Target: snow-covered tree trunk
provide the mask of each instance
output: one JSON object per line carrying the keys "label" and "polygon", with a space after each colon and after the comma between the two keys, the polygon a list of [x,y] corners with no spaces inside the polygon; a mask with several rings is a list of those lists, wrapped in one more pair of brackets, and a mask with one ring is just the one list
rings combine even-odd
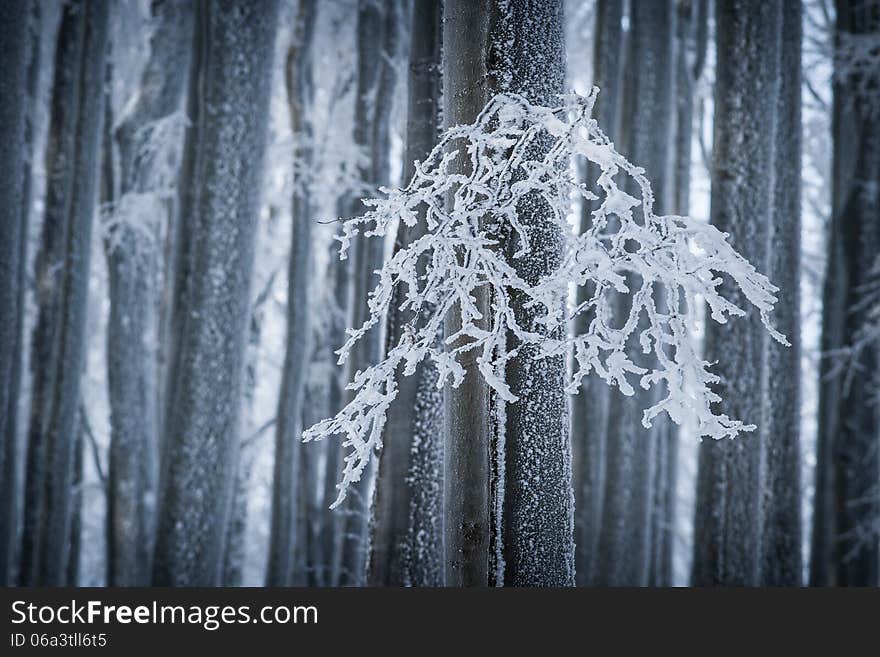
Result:
{"label": "snow-covered tree trunk", "polygon": [[[856,351],[850,364],[840,364],[841,354],[854,345],[859,329],[865,325],[870,308],[863,299],[880,251],[880,193],[880,123],[877,118],[878,98],[876,70],[859,71],[842,55],[835,60],[833,119],[832,209],[828,263],[823,298],[822,360],[817,457],[815,510],[812,540],[810,583],[814,585],[878,585],[880,541],[868,525],[880,516],[880,437],[880,421],[876,396],[880,349],[876,342]],[[840,54],[856,43],[880,42],[880,9],[877,2],[838,1],[835,47]]]}
{"label": "snow-covered tree trunk", "polygon": [[154,504],[158,450],[156,425],[159,409],[156,386],[156,317],[153,311],[158,300],[156,286],[160,241],[168,205],[163,186],[177,167],[176,147],[161,142],[179,140],[176,126],[182,123],[178,117],[185,96],[194,18],[192,2],[175,0],[151,5],[155,29],[150,41],[150,52],[135,105],[121,117],[112,134],[118,154],[119,180],[110,200],[113,205],[105,237],[110,303],[107,332],[108,391],[111,413],[108,507],[108,584],[115,586],[145,585],[149,582]]}
{"label": "snow-covered tree trunk", "polygon": [[[498,464],[504,478],[495,493],[503,509],[502,532],[503,584],[518,586],[562,586],[574,584],[573,504],[568,400],[564,391],[566,367],[563,355],[538,359],[539,349],[534,345],[522,345],[506,366],[506,381],[518,401],[506,406],[505,418],[499,419],[499,436],[503,438],[503,465]],[[516,0],[493,4],[490,14],[487,61],[492,91],[518,93],[531,103],[550,106],[564,90],[565,56],[562,1]],[[549,208],[545,199],[536,194],[524,198],[517,210],[531,245],[530,253],[514,258],[514,253],[523,246],[513,232],[502,234],[500,247],[519,276],[531,285],[560,265],[562,240],[558,229],[548,218]],[[516,321],[528,331],[547,332],[536,320],[542,309],[527,307],[525,295],[515,289],[509,293]],[[529,156],[540,158],[546,145],[538,142]]]}
{"label": "snow-covered tree trunk", "polygon": [[[444,505],[444,547],[445,585],[450,586],[486,586],[489,581],[490,528],[493,522],[490,510],[490,465],[492,442],[491,396],[489,388],[478,372],[476,350],[461,354],[461,362],[466,371],[462,383],[457,387],[444,390],[446,410],[445,427],[443,501]],[[444,52],[443,84],[444,120],[446,128],[473,122],[490,97],[486,76],[487,38],[491,0],[449,0],[445,3],[442,40]],[[457,307],[446,320],[446,335],[454,335],[461,327],[461,310]],[[485,290],[479,289],[473,292],[478,310],[487,316],[488,300]],[[468,173],[469,161],[463,152],[454,161],[457,172]]]}
{"label": "snow-covered tree trunk", "polygon": [[[572,424],[571,429],[575,519],[574,523],[576,583],[580,586],[588,585],[593,581],[594,567],[598,545],[604,487],[607,420],[609,387],[594,373],[585,379],[582,390],[571,399]],[[601,89],[594,110],[599,126],[613,141],[618,142],[622,94],[622,74],[624,34],[622,26],[624,0],[598,0],[596,4],[593,65],[593,84]],[[593,223],[593,203],[583,200],[581,212],[581,232],[588,230]],[[586,312],[575,317],[575,332],[583,333],[589,325],[590,318]],[[598,178],[597,166],[588,166],[583,179],[590,184]],[[588,302],[590,290],[585,286],[578,288],[577,304]]]}
{"label": "snow-covered tree trunk", "polygon": [[109,6],[106,2],[70,2],[63,9],[57,52],[47,163],[49,177],[40,251],[36,267],[38,317],[33,338],[33,380],[28,442],[27,472],[21,582],[28,585],[61,585],[65,583],[70,543],[71,499],[81,374],[84,361],[86,312],[92,224],[95,208],[100,139],[103,110],[103,83],[108,27]]}
{"label": "snow-covered tree trunk", "polygon": [[[355,116],[354,142],[357,147],[364,150],[368,156],[366,164],[360,171],[360,178],[371,190],[389,184],[389,131],[396,72],[392,64],[398,47],[399,13],[398,0],[359,0],[357,38],[358,46],[358,77]],[[375,468],[371,467],[363,476],[365,485],[343,503],[338,512],[342,515],[342,545],[339,585],[361,585],[364,581],[366,573],[369,504],[370,500],[369,483],[374,477]],[[366,299],[376,280],[374,272],[381,268],[384,257],[384,241],[377,239],[367,239],[362,236],[355,243],[352,270],[354,290],[353,325],[360,326],[369,315]],[[353,350],[348,366],[352,374],[380,360],[384,351],[381,331],[375,331]],[[352,202],[350,216],[364,213],[363,198],[358,195]],[[347,399],[353,395],[349,390]]]}
{"label": "snow-covered tree trunk", "polygon": [[[443,394],[436,386],[437,371],[430,363],[422,363],[414,377],[399,377],[399,401],[389,409],[379,461],[373,505],[368,581],[372,586],[434,586],[442,584],[442,554],[441,515]],[[413,177],[415,160],[423,161],[436,143],[440,121],[442,6],[433,0],[415,0],[413,8],[411,46],[409,58],[408,105],[404,181]],[[401,310],[402,297],[399,291],[387,319],[387,344],[389,349],[396,345],[413,312]],[[423,236],[426,231],[423,221],[411,228],[401,221],[396,238],[395,251]]]}
{"label": "snow-covered tree trunk", "polygon": [[785,347],[772,341],[767,342],[768,387],[761,429],[765,442],[766,457],[764,486],[761,584],[765,586],[800,586],[802,581],[801,474],[800,427],[801,398],[800,393],[800,265],[801,121],[801,57],[802,13],[801,0],[786,0],[782,5],[780,56],[780,75],[774,160],[775,175],[768,275],[780,289],[774,318],[776,328],[788,336],[791,346]]}
{"label": "snow-covered tree trunk", "polygon": [[196,17],[205,35],[196,115],[190,118],[199,126],[191,155],[195,161],[192,215],[183,219],[191,231],[185,309],[177,309],[184,316],[171,389],[165,472],[162,485],[152,582],[159,585],[212,585],[220,581],[229,507],[236,469],[244,351],[250,308],[250,287],[264,158],[278,1],[254,4],[243,0],[218,0],[197,5]]}
{"label": "snow-covered tree trunk", "polygon": [[[655,509],[655,467],[667,462],[671,429],[665,417],[649,431],[643,427],[640,409],[651,401],[653,393],[639,391],[632,399],[614,393],[609,400],[605,484],[601,529],[596,567],[596,582],[605,585],[643,586],[648,584],[652,551],[652,526]],[[623,118],[625,124],[621,141],[624,155],[645,169],[654,191],[656,208],[662,213],[670,210],[672,186],[672,140],[675,7],[671,0],[635,4],[631,6]],[[626,347],[634,355],[642,350],[636,339]],[[628,314],[628,301],[621,300],[621,313]],[[662,290],[654,290],[657,305],[661,305]],[[639,321],[646,322],[648,317],[642,316]]]}
{"label": "snow-covered tree trunk", "polygon": [[27,257],[27,237],[30,211],[31,165],[33,149],[33,101],[39,63],[39,3],[30,1],[0,4],[0,22],[4,27],[0,36],[0,57],[4,63],[0,80],[0,171],[8,172],[0,180],[0,314],[4,319],[0,324],[0,495],[3,501],[0,505],[0,584],[12,585],[18,510],[17,464],[18,442],[18,412],[22,359],[25,274]]}
{"label": "snow-covered tree trunk", "polygon": [[311,69],[311,45],[313,41],[316,4],[311,0],[303,0],[299,6],[292,41],[288,51],[285,71],[291,127],[297,145],[294,152],[295,164],[300,173],[295,175],[292,209],[292,241],[289,258],[287,313],[287,344],[277,414],[269,560],[267,568],[267,585],[276,586],[302,585],[307,519],[304,508],[308,494],[303,468],[304,461],[301,443],[303,400],[312,344],[311,333],[310,281],[312,273],[312,218],[309,205],[308,174],[311,168],[312,136],[311,119],[307,114],[310,110],[312,92]]}
{"label": "snow-covered tree trunk", "polygon": [[[717,54],[715,100],[715,133],[712,170],[711,221],[716,228],[729,234],[731,244],[761,270],[766,270],[769,232],[773,213],[773,160],[779,77],[780,4],[758,0],[720,0],[716,5]],[[731,440],[703,440],[700,446],[694,537],[693,583],[697,585],[755,585],[759,582],[763,446],[760,432],[742,434]],[[741,321],[725,324],[707,323],[704,359],[718,362],[715,369],[721,380],[714,388],[723,399],[719,407],[730,416],[755,418],[759,422],[767,387],[765,362],[766,336],[757,313],[751,313]],[[725,280],[720,287],[738,304],[746,302],[741,293]]]}

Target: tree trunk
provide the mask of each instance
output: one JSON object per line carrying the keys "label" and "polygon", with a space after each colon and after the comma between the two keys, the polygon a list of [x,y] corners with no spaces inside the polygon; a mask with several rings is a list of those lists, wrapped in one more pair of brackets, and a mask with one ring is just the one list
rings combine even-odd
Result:
{"label": "tree trunk", "polygon": [[[574,531],[576,548],[575,557],[576,582],[580,587],[592,583],[595,576],[594,570],[599,538],[604,490],[606,439],[609,390],[607,384],[592,372],[584,381],[582,389],[571,399],[572,415],[571,430],[575,518]],[[600,93],[594,108],[594,114],[599,126],[612,141],[618,141],[621,108],[623,47],[624,36],[622,28],[623,0],[598,0],[596,5],[593,84],[599,87]],[[581,233],[589,230],[592,225],[593,204],[583,200],[581,212]],[[593,318],[587,312],[576,315],[574,334],[584,334]],[[599,173],[593,164],[587,166],[584,181],[592,185]],[[587,286],[580,286],[577,292],[577,305],[585,303],[591,295]]]}
{"label": "tree trunk", "polygon": [[239,0],[218,0],[197,5],[196,19],[206,34],[195,122],[199,124],[194,154],[197,203],[192,204],[193,216],[182,219],[191,230],[185,312],[178,347],[167,430],[167,470],[161,497],[153,572],[154,585],[214,585],[220,581],[229,508],[235,478],[244,351],[250,309],[249,296],[266,138],[278,1],[256,4]]}
{"label": "tree trunk", "polygon": [[[368,168],[360,170],[361,178],[372,190],[389,183],[389,127],[396,73],[392,65],[398,46],[399,15],[398,0],[360,0],[358,16],[358,81],[355,112],[354,143],[369,154]],[[339,585],[362,585],[366,576],[367,535],[371,483],[376,469],[372,463],[363,476],[361,486],[352,489],[337,512],[342,515],[342,547]],[[381,268],[384,258],[384,240],[360,235],[355,239],[353,259],[354,302],[352,326],[361,326],[369,315],[366,299],[376,280],[374,272]],[[357,343],[349,358],[349,372],[353,374],[382,359],[384,341],[380,327],[376,327]],[[363,213],[362,197],[354,198],[350,212],[352,216]],[[348,401],[355,391],[347,391]]]}
{"label": "tree trunk", "polygon": [[85,328],[92,221],[95,208],[103,98],[101,91],[104,75],[109,13],[107,2],[71,2],[64,7],[59,34],[47,162],[49,177],[41,247],[36,270],[38,317],[33,339],[33,388],[28,442],[27,475],[21,581],[25,585],[61,585],[66,581],[71,517],[71,485],[73,478],[77,409],[80,398],[80,380],[85,352]]}
{"label": "tree trunk", "polygon": [[[615,391],[610,397],[606,452],[607,456],[601,532],[598,549],[595,580],[598,584],[616,586],[643,586],[648,585],[652,552],[652,520],[655,514],[655,488],[657,478],[663,483],[664,466],[668,466],[670,430],[668,418],[657,417],[650,432],[642,426],[642,409],[653,403],[652,394],[640,389],[633,398],[627,398]],[[672,139],[675,6],[671,0],[634,4],[631,8],[623,117],[626,125],[622,130],[623,152],[630,161],[645,169],[654,193],[654,209],[660,213],[667,212],[671,204]],[[636,359],[641,348],[635,339],[628,346],[631,358]],[[665,304],[662,290],[654,289],[655,304]],[[621,313],[628,313],[628,300],[620,299]]]}
{"label": "tree trunk", "polygon": [[[877,194],[866,193],[880,182],[880,128],[876,115],[876,98],[861,97],[861,74],[845,70],[846,62],[841,62],[835,76],[832,128],[834,145],[833,157],[832,204],[828,266],[823,301],[822,352],[832,356],[822,359],[817,457],[815,510],[812,540],[810,584],[824,586],[877,585],[880,544],[870,524],[880,517],[880,421],[876,399],[876,374],[880,361],[880,347],[875,343],[857,351],[848,367],[866,380],[848,381],[849,375],[840,373],[841,364],[834,355],[856,344],[857,332],[867,323],[869,309],[863,299],[880,251],[880,205]],[[880,38],[880,7],[876,2],[838,1],[837,6],[836,47],[848,38]],[[867,92],[877,94],[876,85]]]}
{"label": "tree trunk", "polygon": [[[141,80],[137,103],[113,132],[119,160],[119,186],[108,200],[115,204],[111,226],[105,238],[110,303],[107,352],[111,434],[109,459],[108,524],[108,584],[112,586],[143,586],[149,582],[154,507],[149,500],[154,497],[156,486],[158,399],[156,385],[156,359],[153,350],[157,328],[153,310],[158,299],[155,284],[162,230],[159,218],[166,205],[159,189],[173,164],[149,156],[158,121],[173,120],[173,115],[182,109],[194,19],[191,2],[181,0],[152,4],[152,13],[156,26],[150,41],[150,56]],[[150,226],[134,203],[148,206],[158,215]]]}
{"label": "tree trunk", "polygon": [[800,586],[802,582],[802,565],[800,417],[801,406],[800,391],[800,285],[801,100],[801,55],[802,13],[801,0],[786,0],[782,5],[782,36],[780,46],[780,80],[777,101],[777,117],[774,172],[775,176],[768,276],[779,289],[774,315],[775,327],[789,338],[791,348],[768,340],[767,349],[768,392],[764,410],[762,433],[766,441],[761,580],[762,586]]}
{"label": "tree trunk", "polygon": [[0,87],[0,169],[6,173],[21,170],[21,175],[4,175],[0,181],[0,245],[0,316],[6,318],[0,327],[0,456],[0,491],[3,502],[0,508],[0,583],[12,586],[15,569],[15,542],[18,526],[18,413],[22,360],[25,278],[27,259],[27,238],[30,212],[33,142],[33,108],[39,69],[40,3],[29,2],[3,3],[0,7],[0,21],[4,26],[0,39],[0,55],[4,64]]}
{"label": "tree trunk", "polygon": [[[717,51],[715,102],[715,134],[712,171],[711,222],[720,230],[729,234],[732,246],[760,271],[767,271],[767,252],[773,200],[772,176],[779,74],[780,4],[756,0],[719,0],[716,9]],[[760,431],[718,441],[704,439],[700,446],[694,537],[693,581],[694,585],[729,585],[752,586],[759,582],[760,560],[763,443]],[[714,391],[724,400],[718,409],[731,417],[758,424],[762,421],[761,411],[767,388],[765,358],[767,334],[753,308],[746,317],[726,324],[707,322],[704,360],[719,363],[712,369],[721,379]],[[749,306],[741,291],[729,281],[722,282],[720,293],[742,309]]]}
{"label": "tree trunk", "polygon": [[[289,260],[287,314],[287,346],[278,406],[269,558],[266,585],[275,586],[303,585],[302,581],[307,519],[301,505],[307,495],[302,475],[303,447],[301,442],[303,399],[312,341],[311,330],[310,283],[312,268],[311,225],[308,187],[311,180],[296,178],[292,205],[292,241]],[[311,110],[312,91],[311,72],[311,45],[313,38],[316,7],[312,0],[303,0],[300,4],[293,39],[287,55],[286,70],[288,100],[292,132],[297,142],[294,157],[304,172],[311,171],[311,120],[307,113]]]}
{"label": "tree trunk", "polygon": [[[492,446],[491,396],[488,387],[477,370],[476,353],[472,350],[462,354],[460,360],[467,373],[458,388],[445,390],[446,409],[443,482],[445,578],[446,586],[486,586],[489,581],[490,529],[493,523],[490,510],[490,453]],[[490,6],[490,0],[448,0],[444,5],[444,23],[442,40],[444,51],[443,92],[445,128],[473,122],[489,98],[486,63]],[[454,309],[447,319],[445,329],[447,335],[453,334],[462,327],[460,313]],[[479,310],[487,317],[488,297],[482,289],[473,292]],[[467,157],[461,152],[454,161],[457,172],[466,173],[469,166]]]}
{"label": "tree trunk", "polygon": [[[370,586],[436,586],[442,583],[442,537],[440,531],[440,493],[442,481],[442,393],[436,386],[436,367],[422,362],[413,376],[398,376],[399,396],[388,410],[374,496],[368,579]],[[414,0],[409,66],[407,138],[403,179],[407,182],[415,172],[414,161],[423,161],[436,143],[440,119],[442,6],[433,0]],[[400,310],[402,290],[397,288],[387,321],[387,345],[396,345],[405,326],[413,314]],[[423,219],[411,229],[401,222],[396,239],[395,252],[422,237],[426,231]]]}

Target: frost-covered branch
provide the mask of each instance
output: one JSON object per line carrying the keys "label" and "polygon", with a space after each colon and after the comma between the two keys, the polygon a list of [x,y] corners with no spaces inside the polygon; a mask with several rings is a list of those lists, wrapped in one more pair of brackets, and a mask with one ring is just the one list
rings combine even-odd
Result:
{"label": "frost-covered branch", "polygon": [[[412,318],[384,360],[356,373],[348,388],[357,391],[352,401],[334,417],[318,423],[303,433],[306,442],[340,433],[348,450],[336,505],[343,499],[350,484],[357,482],[381,441],[386,411],[397,395],[396,374],[412,375],[420,361],[432,360],[438,372],[437,385],[459,386],[464,377],[461,354],[473,350],[482,379],[507,403],[518,401],[505,382],[505,365],[523,345],[537,345],[540,358],[574,351],[575,369],[566,389],[575,394],[590,371],[632,396],[634,384],[662,389],[659,402],[644,411],[643,425],[664,411],[679,424],[691,418],[701,434],[721,439],[755,427],[712,410],[719,398],[710,388],[718,379],[698,355],[690,331],[701,299],[708,303],[711,318],[721,323],[747,312],[719,293],[724,276],[736,283],[775,339],[786,342],[768,323],[776,288],[728,244],[725,233],[687,217],[654,215],[652,191],[643,171],[618,153],[590,116],[598,89],[588,96],[566,95],[555,109],[533,105],[517,94],[500,94],[490,101],[473,124],[449,128],[404,189],[382,190],[387,197],[368,201],[369,212],[345,222],[340,237],[343,259],[354,235],[383,236],[396,218],[410,226],[424,220],[427,233],[399,251],[385,263],[369,299],[370,318],[361,326],[349,331],[349,339],[338,352],[343,363],[356,342],[376,326],[389,308],[395,288],[401,285],[402,311],[409,311]],[[498,234],[507,230],[518,246],[514,259],[531,252],[528,233],[519,220],[519,208],[539,197],[545,202],[547,219],[560,233],[563,251],[560,266],[533,285],[520,277],[499,245]],[[572,196],[599,201],[590,230],[576,235],[567,217]],[[542,331],[528,330],[516,321],[511,293],[515,291],[537,315]],[[572,174],[578,157],[598,166],[598,198]],[[436,338],[454,307],[461,313],[461,328],[438,346]],[[590,299],[572,310],[567,307],[571,286],[590,286]],[[583,334],[565,335],[571,319],[582,312],[591,318]],[[483,317],[476,299],[477,290],[488,290],[490,317]],[[468,155],[470,173],[455,171],[453,162],[458,152]],[[645,358],[632,361],[626,347],[637,339]],[[622,294],[629,299],[626,316],[619,318]],[[634,196],[617,185],[623,180]],[[655,303],[661,290],[664,304]]]}

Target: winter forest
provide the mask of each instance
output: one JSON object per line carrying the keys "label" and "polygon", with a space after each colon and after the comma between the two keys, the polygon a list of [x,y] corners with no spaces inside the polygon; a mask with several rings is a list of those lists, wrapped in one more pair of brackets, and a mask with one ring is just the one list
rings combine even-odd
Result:
{"label": "winter forest", "polygon": [[0,577],[9,586],[879,586],[880,566],[880,0],[2,0],[0,15]]}

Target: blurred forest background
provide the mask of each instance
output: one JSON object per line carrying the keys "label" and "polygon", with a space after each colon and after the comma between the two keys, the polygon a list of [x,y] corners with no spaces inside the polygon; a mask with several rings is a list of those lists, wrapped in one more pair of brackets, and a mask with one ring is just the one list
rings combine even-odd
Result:
{"label": "blurred forest background", "polygon": [[[3,0],[0,13],[0,576],[7,585],[416,585],[880,585],[880,381],[880,1],[858,0]],[[771,321],[793,344],[785,348],[770,339],[752,307],[746,318],[696,323],[690,336],[718,375],[724,413],[757,425],[757,431],[717,441],[662,418],[642,428],[647,391],[628,398],[593,375],[577,396],[535,398],[469,435],[476,401],[493,395],[469,378],[456,392],[436,389],[427,365],[404,381],[384,427],[384,448],[333,511],[346,453],[340,435],[304,444],[300,433],[350,402],[352,374],[381,360],[407,322],[393,307],[384,328],[363,340],[341,367],[334,352],[369,315],[366,298],[384,261],[421,235],[402,223],[384,239],[356,237],[352,255],[340,261],[337,217],[357,216],[382,187],[405,186],[447,126],[472,122],[494,92],[516,91],[535,104],[553,106],[566,89],[586,96],[594,84],[600,89],[593,117],[621,154],[646,171],[660,213],[690,215],[729,233],[732,246],[780,288]],[[574,198],[568,215],[573,226],[590,226],[591,204]],[[478,437],[487,451],[475,462],[461,456]],[[559,358],[549,376],[548,391],[571,365]],[[575,173],[592,186],[597,172],[584,165]]]}

